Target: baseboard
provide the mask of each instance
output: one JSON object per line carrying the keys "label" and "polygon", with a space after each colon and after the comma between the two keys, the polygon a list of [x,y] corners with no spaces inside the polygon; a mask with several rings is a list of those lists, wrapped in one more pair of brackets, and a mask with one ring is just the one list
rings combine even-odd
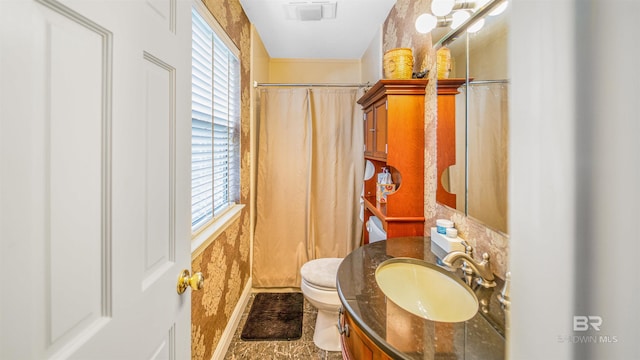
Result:
{"label": "baseboard", "polygon": [[224,330],[212,357],[212,360],[223,360],[230,345],[233,339],[233,337],[240,322],[244,311],[249,301],[252,290],[252,279],[249,278],[245,287],[231,316],[227,325]]}

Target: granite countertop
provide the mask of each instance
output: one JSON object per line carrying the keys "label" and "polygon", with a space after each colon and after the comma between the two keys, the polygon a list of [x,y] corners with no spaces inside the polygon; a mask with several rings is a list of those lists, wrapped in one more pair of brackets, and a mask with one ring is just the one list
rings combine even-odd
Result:
{"label": "granite countertop", "polygon": [[396,257],[410,257],[424,260],[431,263],[436,263],[436,256],[432,253],[430,237],[403,237],[377,242],[363,246],[355,250],[344,259],[338,270],[337,277],[338,293],[344,309],[367,336],[391,357],[399,359],[476,359],[481,360],[504,359],[505,353],[504,326],[504,314],[496,297],[502,287],[503,282],[498,278],[496,288],[486,289],[478,286],[474,289],[480,304],[479,312],[468,321],[455,323],[438,322],[424,319],[404,310],[387,299],[378,286],[375,279],[375,271],[379,264],[388,259]]}

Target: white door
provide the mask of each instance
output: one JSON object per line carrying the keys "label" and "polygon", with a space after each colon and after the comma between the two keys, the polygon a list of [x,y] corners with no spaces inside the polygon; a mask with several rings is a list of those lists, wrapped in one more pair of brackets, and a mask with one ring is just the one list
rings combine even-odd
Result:
{"label": "white door", "polygon": [[191,30],[190,3],[179,0],[0,0],[0,270],[3,278],[0,294],[0,359],[190,359],[190,289],[180,296],[175,289],[179,273],[190,266],[190,122]]}

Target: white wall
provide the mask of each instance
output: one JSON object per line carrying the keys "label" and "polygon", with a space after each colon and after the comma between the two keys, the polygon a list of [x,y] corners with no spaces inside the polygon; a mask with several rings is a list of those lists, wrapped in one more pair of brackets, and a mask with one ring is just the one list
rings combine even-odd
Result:
{"label": "white wall", "polygon": [[574,67],[572,15],[571,1],[544,2],[513,2],[509,60],[512,71],[511,78],[510,150],[509,217],[512,284],[512,305],[508,352],[510,359],[571,359],[573,346],[558,342],[558,336],[572,335],[572,317],[574,313],[574,302],[575,194],[576,183],[575,168],[575,144]]}
{"label": "white wall", "polygon": [[361,82],[374,84],[383,77],[383,60],[382,37],[382,27],[376,34],[361,59]]}
{"label": "white wall", "polygon": [[640,297],[640,280],[637,267],[640,250],[640,191],[638,187],[640,183],[640,119],[639,108],[640,102],[637,36],[640,32],[638,21],[640,1],[602,0],[587,2],[575,0],[577,12],[577,63],[572,70],[576,77],[577,112],[575,128],[576,134],[576,163],[578,182],[576,197],[577,222],[575,295],[577,315],[590,314],[602,316],[603,324],[598,335],[616,336],[619,342],[614,344],[591,344],[587,346],[576,346],[576,358],[589,359],[640,359],[640,309],[637,302]]}
{"label": "white wall", "polygon": [[[604,1],[559,0],[555,1],[513,1],[509,58],[512,83],[509,213],[511,234],[512,308],[508,347],[510,359],[640,359],[639,307],[640,283],[636,264],[640,241],[637,226],[640,220],[640,142],[636,139],[640,133],[640,123],[638,115],[640,71],[634,61],[633,36],[638,33],[637,16],[640,11],[640,3],[625,1]],[[600,330],[573,331],[573,316],[601,316]],[[596,343],[579,343],[579,336],[595,336]],[[600,343],[602,335],[615,342]]]}

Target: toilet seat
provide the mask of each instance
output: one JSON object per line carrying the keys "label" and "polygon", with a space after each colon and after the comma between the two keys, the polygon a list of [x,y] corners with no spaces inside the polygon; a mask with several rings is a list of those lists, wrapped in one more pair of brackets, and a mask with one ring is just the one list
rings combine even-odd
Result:
{"label": "toilet seat", "polygon": [[300,271],[303,282],[310,286],[319,290],[332,291],[336,291],[336,279],[338,268],[343,259],[341,258],[322,258],[309,261],[303,265]]}
{"label": "toilet seat", "polygon": [[334,292],[337,290],[336,287],[331,288],[329,287],[325,287],[310,283],[304,279],[302,279],[303,284],[307,286],[316,290],[332,292]]}

